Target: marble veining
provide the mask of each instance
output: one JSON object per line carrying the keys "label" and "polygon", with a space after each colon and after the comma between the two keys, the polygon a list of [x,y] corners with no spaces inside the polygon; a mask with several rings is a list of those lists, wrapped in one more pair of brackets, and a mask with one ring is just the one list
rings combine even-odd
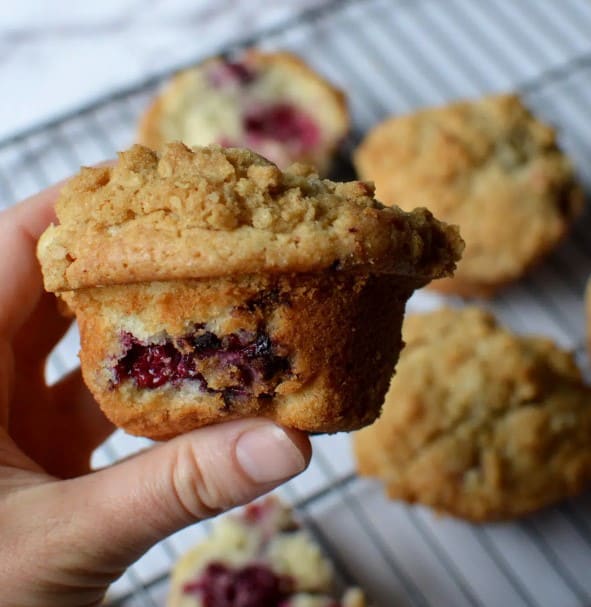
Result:
{"label": "marble veining", "polygon": [[103,0],[99,3],[73,0],[19,0],[19,2],[0,2],[0,139],[74,109],[98,97],[190,61],[194,58],[285,20],[308,8],[324,4],[326,0]]}

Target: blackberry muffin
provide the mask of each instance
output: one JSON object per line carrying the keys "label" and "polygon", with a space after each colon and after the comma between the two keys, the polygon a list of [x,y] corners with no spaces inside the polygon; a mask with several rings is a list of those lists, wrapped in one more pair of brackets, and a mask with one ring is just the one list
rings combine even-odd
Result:
{"label": "blackberry muffin", "polygon": [[166,145],[161,155],[139,145],[121,154],[116,167],[85,168],[63,188],[57,204],[58,225],[48,227],[37,248],[47,290],[57,293],[77,316],[81,337],[81,363],[84,380],[109,418],[129,432],[162,439],[206,424],[244,416],[266,416],[284,425],[313,432],[334,432],[359,428],[377,418],[401,344],[400,331],[405,302],[414,289],[452,272],[463,245],[456,229],[440,223],[425,209],[408,214],[374,201],[371,186],[360,182],[338,183],[322,180],[299,165],[285,172],[251,151],[214,146],[191,150],[180,143]]}
{"label": "blackberry muffin", "polygon": [[217,143],[226,146],[250,148],[284,168],[295,162],[311,163],[321,174],[327,172],[334,154],[349,129],[349,117],[344,95],[297,57],[287,52],[264,53],[253,49],[232,60],[216,57],[176,75],[156,98],[143,117],[139,129],[139,142],[158,150],[165,142],[179,140],[191,146]]}
{"label": "blackberry muffin", "polygon": [[366,603],[362,592],[355,588],[348,589],[340,602],[335,597],[334,571],[331,564],[308,534],[298,526],[290,511],[272,497],[251,505],[238,514],[225,516],[215,526],[211,536],[182,557],[173,570],[167,607],[217,607],[238,605],[242,607],[365,607]]}
{"label": "blackberry muffin", "polygon": [[407,344],[402,354],[379,421],[355,434],[354,443],[360,474],[378,477],[383,481],[390,497],[429,506],[441,512],[478,522],[518,517],[580,492],[591,482],[591,389],[585,385],[572,356],[544,338],[517,336],[500,327],[489,313],[473,308],[459,310],[446,309],[424,315],[410,316],[405,322],[403,336]]}
{"label": "blackberry muffin", "polygon": [[396,204],[407,210],[424,205],[445,221],[459,225],[466,244],[466,251],[454,277],[434,282],[429,286],[439,291],[467,296],[490,296],[504,286],[518,279],[560,241],[582,208],[583,196],[568,159],[558,147],[554,130],[534,117],[516,95],[496,95],[473,101],[458,102],[442,107],[425,109],[409,115],[393,117],[376,126],[366,137],[355,153],[355,162],[360,178],[375,181],[377,198],[385,204]]}

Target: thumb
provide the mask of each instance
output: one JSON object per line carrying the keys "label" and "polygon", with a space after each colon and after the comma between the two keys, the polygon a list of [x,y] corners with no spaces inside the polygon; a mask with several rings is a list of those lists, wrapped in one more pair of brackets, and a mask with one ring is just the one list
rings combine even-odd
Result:
{"label": "thumb", "polygon": [[197,430],[155,447],[117,465],[69,482],[64,502],[77,521],[74,543],[94,547],[91,554],[102,562],[88,564],[99,567],[106,564],[125,567],[158,541],[189,524],[250,501],[305,469],[311,456],[310,444],[306,435],[300,432],[284,429],[267,420],[249,419],[222,424]]}

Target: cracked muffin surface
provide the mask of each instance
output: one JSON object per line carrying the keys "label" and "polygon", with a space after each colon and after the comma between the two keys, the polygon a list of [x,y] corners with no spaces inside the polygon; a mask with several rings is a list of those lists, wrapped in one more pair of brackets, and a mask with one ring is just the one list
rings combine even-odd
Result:
{"label": "cracked muffin surface", "polygon": [[517,336],[500,327],[490,314],[473,307],[460,310],[447,309],[407,318],[402,332],[406,344],[388,393],[382,415],[377,422],[353,436],[359,470],[363,474],[381,478],[391,498],[422,503],[442,512],[475,521],[506,519],[523,515],[581,491],[591,482],[591,390],[585,384],[571,354],[561,350],[546,338]]}
{"label": "cracked muffin surface", "polygon": [[554,130],[535,117],[515,95],[494,95],[477,100],[456,102],[443,107],[429,108],[407,115],[392,117],[378,125],[368,134],[355,153],[355,164],[361,178],[375,181],[377,198],[386,204],[396,204],[407,210],[420,206],[427,207],[443,220],[459,225],[466,244],[466,251],[454,277],[431,283],[433,289],[468,296],[488,296],[521,276],[559,242],[583,206],[583,193],[576,181],[571,163],[558,146]]}
{"label": "cracked muffin surface", "polygon": [[84,170],[64,187],[56,207],[59,224],[48,228],[37,245],[47,290],[56,292],[77,317],[81,339],[80,360],[84,379],[108,418],[129,432],[162,440],[203,425],[246,416],[266,416],[286,426],[313,432],[335,432],[360,428],[377,418],[401,346],[400,329],[405,303],[413,291],[433,278],[451,273],[463,247],[457,229],[438,222],[426,209],[407,214],[374,201],[371,187],[361,182],[338,183],[322,180],[300,167],[284,172],[251,151],[213,146],[192,150],[178,143],[166,146],[161,155],[139,145],[122,154],[116,166]]}
{"label": "cracked muffin surface", "polygon": [[252,49],[232,58],[214,57],[173,77],[155,99],[142,118],[139,129],[139,142],[159,150],[166,142],[179,140],[191,146],[217,143],[226,147],[244,147],[254,150],[284,168],[295,162],[311,163],[319,172],[325,174],[330,167],[333,157],[349,128],[349,116],[344,94],[333,86],[298,57],[290,52],[267,52]]}
{"label": "cracked muffin surface", "polygon": [[140,145],[120,154],[119,161],[114,167],[85,168],[62,189],[56,208],[59,224],[48,228],[37,246],[47,290],[64,291],[86,287],[156,280],[216,277],[261,271],[274,273],[311,272],[329,267],[430,278],[453,271],[463,245],[456,229],[439,222],[424,208],[411,213],[383,206],[373,198],[373,186],[359,181],[339,183],[321,179],[299,164],[282,173],[275,165],[248,150],[210,146],[191,150],[179,142],[167,145],[160,155]]}

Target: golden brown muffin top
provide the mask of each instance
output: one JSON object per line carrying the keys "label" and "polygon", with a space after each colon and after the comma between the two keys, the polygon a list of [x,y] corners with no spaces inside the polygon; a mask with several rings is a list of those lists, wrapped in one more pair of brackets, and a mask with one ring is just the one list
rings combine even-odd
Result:
{"label": "golden brown muffin top", "polygon": [[360,182],[338,183],[320,179],[299,164],[283,172],[267,160],[248,150],[212,146],[190,149],[180,143],[170,143],[158,154],[139,144],[120,154],[116,166],[85,168],[63,187],[56,208],[59,224],[50,226],[41,238],[37,249],[48,291],[62,291],[92,286],[161,280],[210,277],[262,272],[307,272],[333,268],[424,277],[425,281],[452,272],[464,246],[456,228],[438,222],[426,209],[406,213],[397,208],[386,208],[374,199],[372,184]]}
{"label": "golden brown muffin top", "polygon": [[375,180],[377,197],[386,204],[397,204],[406,210],[425,205],[442,220],[459,226],[466,243],[466,250],[454,280],[433,285],[445,285],[447,291],[469,295],[480,294],[489,295],[498,288],[516,279],[562,238],[568,226],[581,210],[583,198],[581,189],[576,182],[572,165],[558,146],[554,129],[536,118],[516,95],[491,95],[477,100],[455,102],[442,107],[428,108],[406,115],[392,117],[377,125],[367,136],[356,151],[355,162],[361,178]]}

